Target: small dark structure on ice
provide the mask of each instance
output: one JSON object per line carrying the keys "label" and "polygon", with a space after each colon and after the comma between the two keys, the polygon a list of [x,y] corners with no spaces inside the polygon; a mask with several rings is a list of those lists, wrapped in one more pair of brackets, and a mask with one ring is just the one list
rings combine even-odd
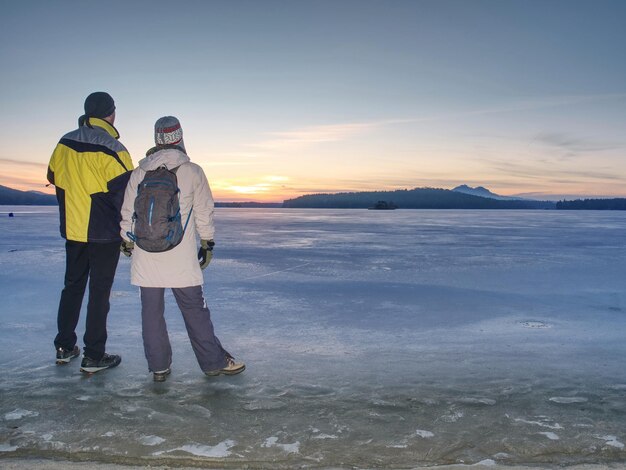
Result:
{"label": "small dark structure on ice", "polygon": [[384,201],[378,201],[375,205],[368,208],[370,210],[393,210],[397,208],[399,206],[396,206],[393,202],[389,201],[390,202]]}

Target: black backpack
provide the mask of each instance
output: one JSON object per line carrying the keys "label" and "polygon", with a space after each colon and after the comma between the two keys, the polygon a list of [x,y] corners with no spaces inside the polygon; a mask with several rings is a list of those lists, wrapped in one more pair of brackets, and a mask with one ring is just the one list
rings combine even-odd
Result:
{"label": "black backpack", "polygon": [[178,167],[170,170],[162,166],[154,170],[147,171],[143,180],[138,186],[132,219],[133,224],[128,236],[143,250],[149,252],[162,252],[170,250],[182,241],[193,207],[190,211],[184,226],[182,225],[179,202],[180,192],[178,187],[176,173]]}

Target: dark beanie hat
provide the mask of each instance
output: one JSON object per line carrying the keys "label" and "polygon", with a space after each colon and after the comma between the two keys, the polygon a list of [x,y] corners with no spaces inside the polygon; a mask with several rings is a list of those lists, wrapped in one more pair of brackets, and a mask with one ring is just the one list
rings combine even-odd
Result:
{"label": "dark beanie hat", "polygon": [[113,99],[107,92],[94,92],[87,97],[84,104],[85,116],[88,117],[104,118],[110,116],[115,110],[115,104]]}

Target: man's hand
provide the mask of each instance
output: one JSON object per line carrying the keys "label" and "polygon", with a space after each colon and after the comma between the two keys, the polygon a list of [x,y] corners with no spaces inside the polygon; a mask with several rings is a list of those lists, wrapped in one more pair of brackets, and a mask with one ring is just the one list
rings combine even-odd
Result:
{"label": "man's hand", "polygon": [[208,266],[211,261],[213,255],[212,251],[215,244],[213,240],[201,240],[201,246],[198,252],[198,258],[201,270],[204,270]]}
{"label": "man's hand", "polygon": [[132,252],[134,248],[134,242],[130,241],[122,240],[120,247],[120,250],[125,256],[130,257],[132,256]]}

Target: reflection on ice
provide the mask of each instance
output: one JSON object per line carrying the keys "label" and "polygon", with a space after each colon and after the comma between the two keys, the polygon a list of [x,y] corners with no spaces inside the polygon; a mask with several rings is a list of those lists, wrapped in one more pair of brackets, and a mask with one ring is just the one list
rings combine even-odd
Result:
{"label": "reflection on ice", "polygon": [[391,211],[217,210],[218,243],[204,289],[219,335],[226,347],[249,365],[242,376],[207,379],[198,368],[172,296],[166,296],[166,313],[174,354],[173,372],[167,383],[153,384],[143,356],[137,291],[128,284],[128,262],[122,259],[111,299],[109,350],[123,356],[121,367],[85,378],[76,365],[54,366],[52,342],[64,261],[55,212],[45,212],[0,221],[0,263],[11,268],[0,271],[0,291],[3,301],[0,329],[2,380],[0,384],[0,457],[14,455],[180,465],[200,460],[234,467],[249,465],[270,468],[315,467],[413,467],[417,465],[626,462],[625,305],[626,252],[625,246],[626,213],[533,211]]}

